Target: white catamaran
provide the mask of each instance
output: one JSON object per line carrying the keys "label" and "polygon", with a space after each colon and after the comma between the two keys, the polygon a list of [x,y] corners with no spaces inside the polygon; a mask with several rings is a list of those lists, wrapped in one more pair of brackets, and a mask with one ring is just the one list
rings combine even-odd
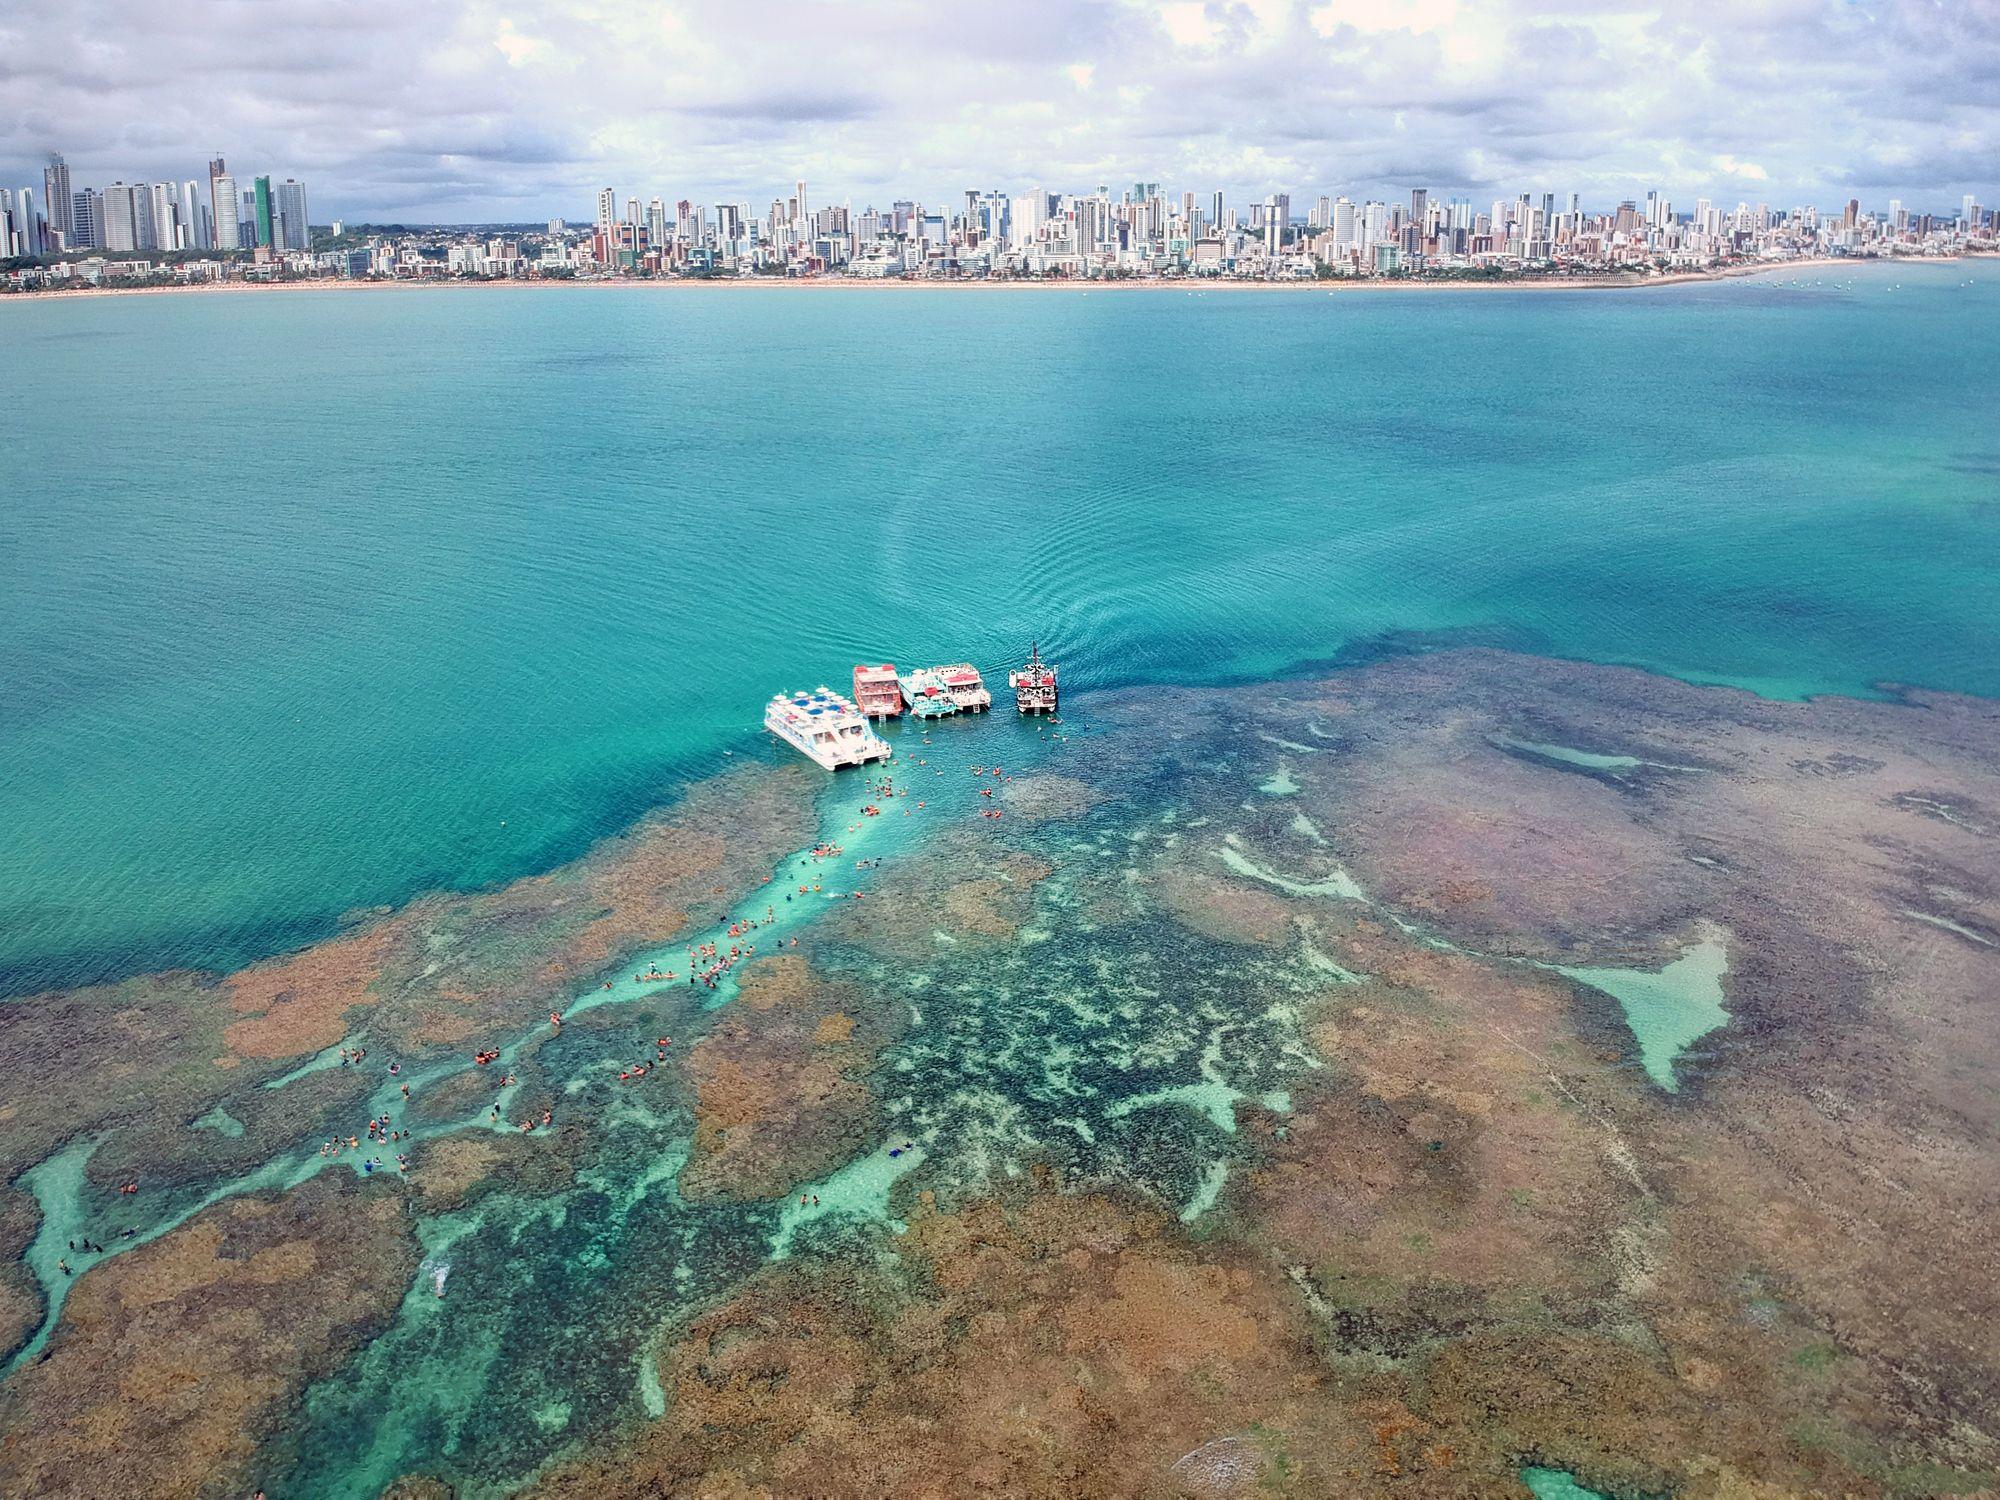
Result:
{"label": "white catamaran", "polygon": [[867,719],[849,699],[822,685],[812,693],[777,694],[765,713],[765,728],[830,772],[841,767],[888,759],[892,752],[888,743],[874,732]]}

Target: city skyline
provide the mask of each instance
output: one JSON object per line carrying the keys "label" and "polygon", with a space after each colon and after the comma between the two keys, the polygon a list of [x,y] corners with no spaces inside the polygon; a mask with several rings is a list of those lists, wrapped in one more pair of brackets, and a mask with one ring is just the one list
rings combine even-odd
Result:
{"label": "city skyline", "polygon": [[1393,196],[1420,182],[1447,196],[1552,189],[1603,207],[1654,188],[1673,197],[1793,204],[1899,199],[1942,211],[1969,193],[1990,200],[2000,107],[2000,11],[1894,2],[1874,9],[1808,0],[1688,17],[1650,7],[1586,0],[1559,12],[1491,0],[1263,0],[1150,4],[1036,0],[1001,17],[889,6],[736,11],[701,0],[588,13],[555,0],[505,11],[457,0],[397,9],[368,0],[334,18],[282,1],[247,14],[211,8],[20,14],[0,26],[0,80],[14,107],[0,117],[0,184],[38,185],[47,151],[63,150],[78,178],[182,181],[218,152],[289,163],[330,218],[437,223],[590,218],[579,182],[647,182],[702,201],[760,201],[802,175],[856,206],[903,197],[945,202],[966,190],[1162,178],[1249,199],[1277,192]]}

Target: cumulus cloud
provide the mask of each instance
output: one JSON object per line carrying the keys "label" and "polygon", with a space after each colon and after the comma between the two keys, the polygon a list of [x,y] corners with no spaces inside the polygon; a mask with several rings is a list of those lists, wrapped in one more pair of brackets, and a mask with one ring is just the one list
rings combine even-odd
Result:
{"label": "cumulus cloud", "polygon": [[1588,0],[1020,0],[1002,6],[875,0],[837,5],[728,0],[76,0],[0,8],[0,183],[39,185],[42,153],[63,150],[79,183],[200,176],[218,151],[241,176],[263,169],[308,180],[316,216],[460,221],[585,215],[604,184],[627,196],[764,203],[804,176],[819,200],[953,199],[966,188],[1087,187],[1145,179],[1202,192],[1320,194],[1580,192],[1593,205],[1659,187],[1684,204],[1698,196],[1837,202],[1856,192],[1948,207],[1963,191],[2000,199],[2000,5],[1990,0],[1733,0],[1730,5]]}

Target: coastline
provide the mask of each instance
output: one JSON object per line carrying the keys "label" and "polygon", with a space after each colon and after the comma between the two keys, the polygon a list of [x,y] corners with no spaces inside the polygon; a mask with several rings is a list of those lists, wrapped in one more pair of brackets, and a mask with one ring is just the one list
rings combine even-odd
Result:
{"label": "coastline", "polygon": [[695,278],[512,279],[324,280],[273,282],[244,281],[109,288],[51,288],[0,295],[0,302],[115,296],[333,291],[550,288],[644,290],[752,288],[786,290],[1061,292],[1220,292],[1239,293],[1547,292],[1622,291],[1728,281],[1778,273],[1880,265],[1954,265],[1963,260],[1993,257],[1974,255],[1886,261],[1823,257],[1642,277],[1604,275],[1558,279],[1524,278],[1472,281],[1387,278],[1349,278],[1320,281],[1244,281],[1224,279],[1046,280],[911,280],[838,277],[701,279]]}

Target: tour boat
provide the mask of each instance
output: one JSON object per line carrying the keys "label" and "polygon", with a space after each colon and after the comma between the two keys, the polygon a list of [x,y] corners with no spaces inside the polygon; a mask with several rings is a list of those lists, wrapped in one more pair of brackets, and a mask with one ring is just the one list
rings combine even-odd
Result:
{"label": "tour boat", "polygon": [[827,770],[890,758],[891,746],[875,733],[865,717],[850,700],[822,685],[814,692],[775,695],[765,713],[765,728]]}
{"label": "tour boat", "polygon": [[977,669],[966,662],[941,666],[934,669],[946,691],[961,711],[985,711],[991,707],[992,697]]}
{"label": "tour boat", "polygon": [[885,663],[878,665],[857,665],[853,672],[854,700],[863,714],[870,718],[899,716],[903,711],[903,700],[894,665]]}
{"label": "tour boat", "polygon": [[1009,685],[1015,690],[1017,710],[1022,713],[1054,713],[1058,705],[1057,666],[1040,660],[1037,643],[1031,643],[1031,657],[1024,667],[1009,673]]}
{"label": "tour boat", "polygon": [[960,707],[942,679],[938,668],[917,669],[899,678],[900,693],[911,714],[920,719],[940,718],[957,713]]}

